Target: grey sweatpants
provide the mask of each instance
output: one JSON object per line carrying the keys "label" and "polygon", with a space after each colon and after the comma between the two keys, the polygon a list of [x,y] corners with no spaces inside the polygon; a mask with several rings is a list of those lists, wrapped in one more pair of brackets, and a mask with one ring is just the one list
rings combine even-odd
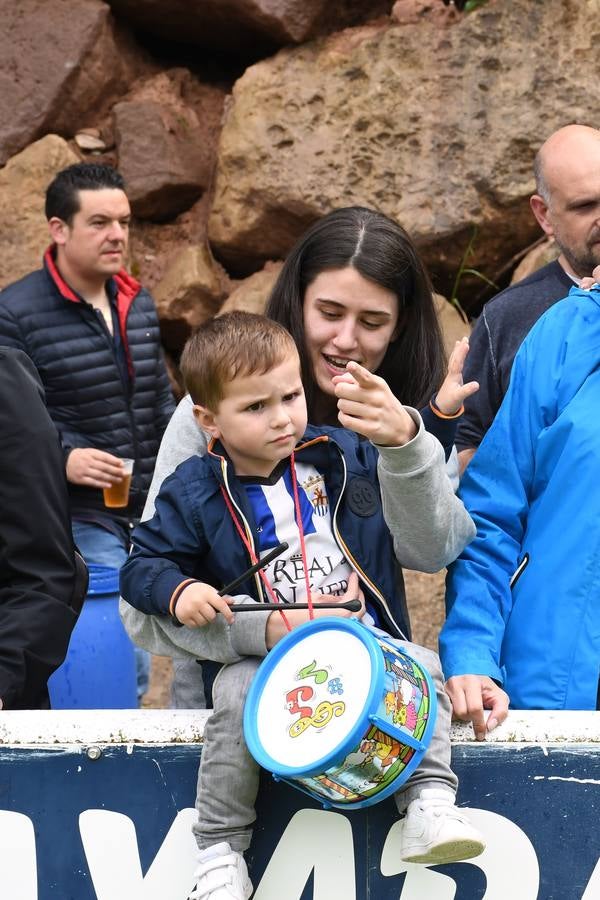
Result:
{"label": "grey sweatpants", "polygon": [[[213,712],[206,725],[199,773],[196,804],[199,819],[193,828],[199,848],[203,849],[221,841],[227,841],[233,849],[243,853],[250,845],[255,814],[255,804],[259,782],[259,767],[248,751],[243,734],[243,712],[247,692],[262,659],[249,656],[238,663],[223,666],[213,685]],[[394,640],[386,636],[387,640],[397,645],[428,670],[434,683],[437,697],[437,719],[430,745],[420,764],[410,778],[394,796],[399,812],[404,812],[408,803],[417,797],[423,788],[436,787],[456,792],[458,781],[450,766],[450,739],[451,705],[445,692],[439,659],[435,653],[412,643]]]}

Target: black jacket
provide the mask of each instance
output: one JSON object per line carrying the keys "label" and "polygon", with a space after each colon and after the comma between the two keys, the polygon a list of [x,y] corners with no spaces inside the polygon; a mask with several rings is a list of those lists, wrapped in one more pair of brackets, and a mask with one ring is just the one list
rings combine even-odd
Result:
{"label": "black jacket", "polygon": [[574,283],[557,261],[553,261],[525,279],[510,286],[490,300],[484,307],[470,337],[470,349],[464,367],[463,378],[465,382],[475,380],[479,382],[479,390],[465,401],[465,412],[459,424],[455,442],[458,450],[478,447],[497,413],[507,390],[514,357],[523,340],[540,317],[556,302],[567,296]]}
{"label": "black jacket", "polygon": [[21,352],[3,348],[0,352],[0,695],[4,708],[43,708],[48,706],[46,683],[49,676],[62,662],[86,590],[87,574],[85,567],[78,571],[70,525],[67,486],[60,444],[56,430],[44,406],[43,391],[31,361]]}
{"label": "black jacket", "polygon": [[0,345],[15,347],[25,352],[35,364],[45,390],[47,408],[59,432],[65,458],[71,449],[92,447],[135,460],[129,508],[120,512],[105,510],[101,490],[68,484],[73,517],[95,510],[120,519],[138,516],[141,512],[152,474],[160,440],[175,406],[162,356],[157,315],[151,295],[123,271],[114,277],[121,337],[130,378],[122,379],[117,360],[114,341],[101,316],[62,280],[49,249],[44,256],[44,268],[28,275],[0,292]]}

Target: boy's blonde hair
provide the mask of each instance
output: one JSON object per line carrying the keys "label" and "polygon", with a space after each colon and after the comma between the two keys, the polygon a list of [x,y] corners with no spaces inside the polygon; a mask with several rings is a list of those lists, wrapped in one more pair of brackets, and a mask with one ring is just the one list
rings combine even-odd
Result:
{"label": "boy's blonde hair", "polygon": [[261,315],[239,311],[235,311],[215,318],[202,325],[187,341],[181,357],[181,368],[186,388],[195,404],[200,404],[215,413],[225,394],[226,386],[238,377],[256,373],[263,374],[293,355],[297,355],[297,349],[292,337],[283,326]]}

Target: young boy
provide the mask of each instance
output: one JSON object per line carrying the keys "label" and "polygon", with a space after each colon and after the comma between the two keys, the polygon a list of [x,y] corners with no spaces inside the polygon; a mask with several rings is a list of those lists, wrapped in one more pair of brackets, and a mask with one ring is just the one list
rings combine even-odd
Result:
{"label": "young boy", "polygon": [[[189,900],[246,900],[253,893],[242,854],[250,845],[259,771],[244,742],[242,720],[245,696],[261,660],[287,630],[280,612],[261,612],[260,603],[275,598],[285,603],[285,615],[292,628],[307,620],[309,613],[293,608],[310,590],[317,615],[351,616],[345,609],[319,609],[319,602],[361,597],[362,612],[395,638],[403,639],[405,627],[397,598],[398,563],[433,572],[451,561],[474,535],[473,524],[446,478],[442,446],[424,430],[418,413],[399,404],[383,380],[355,363],[337,381],[338,406],[359,433],[377,436],[377,447],[345,428],[308,428],[298,351],[283,327],[261,316],[238,312],[213,319],[189,340],[182,358],[182,368],[197,422],[212,438],[207,456],[187,459],[164,483],[156,501],[156,514],[134,530],[132,554],[120,573],[123,598],[147,614],[172,617],[183,626],[197,630],[194,655],[224,664],[213,685],[213,712],[206,725],[198,785],[196,837],[199,848],[198,880]],[[477,856],[484,848],[483,840],[454,805],[457,780],[450,768],[450,708],[436,654],[403,640],[406,651],[425,666],[435,680],[439,714],[430,746],[421,764],[396,797],[399,810],[406,813],[401,854],[404,860],[434,864]],[[267,586],[257,575],[246,579],[233,599],[217,592],[283,540],[290,547],[264,570]],[[257,612],[235,614],[236,602],[256,601]]]}

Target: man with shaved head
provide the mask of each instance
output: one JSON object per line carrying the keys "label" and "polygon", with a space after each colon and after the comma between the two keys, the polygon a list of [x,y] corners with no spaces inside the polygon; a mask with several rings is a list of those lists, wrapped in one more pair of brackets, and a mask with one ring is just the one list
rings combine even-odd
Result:
{"label": "man with shaved head", "polygon": [[515,354],[526,335],[541,315],[600,263],[600,131],[584,125],[568,125],[553,133],[540,148],[535,160],[536,193],[529,200],[534,215],[546,235],[553,237],[560,251],[558,259],[538,270],[527,278],[503,291],[486,304],[470,338],[470,350],[464,370],[464,381],[477,380],[480,390],[465,401],[465,413],[459,426],[456,441],[462,471],[469,462],[490,426],[506,392]]}
{"label": "man with shaved head", "polygon": [[[560,250],[559,259],[491,301],[476,328],[476,347],[486,346],[478,361],[490,371],[488,376],[472,368],[464,376],[490,385],[488,407],[471,419],[473,447],[485,436],[461,483],[461,497],[477,528],[477,536],[449,569],[447,597],[448,616],[440,636],[440,652],[455,715],[472,721],[479,739],[505,718],[509,704],[518,709],[600,709],[600,487],[600,427],[597,420],[600,391],[600,287],[586,291],[577,286],[600,262],[600,131],[572,124],[554,133],[540,149],[535,164],[537,191],[531,199],[531,208],[545,233],[554,236]],[[491,710],[486,724],[483,709]]]}

